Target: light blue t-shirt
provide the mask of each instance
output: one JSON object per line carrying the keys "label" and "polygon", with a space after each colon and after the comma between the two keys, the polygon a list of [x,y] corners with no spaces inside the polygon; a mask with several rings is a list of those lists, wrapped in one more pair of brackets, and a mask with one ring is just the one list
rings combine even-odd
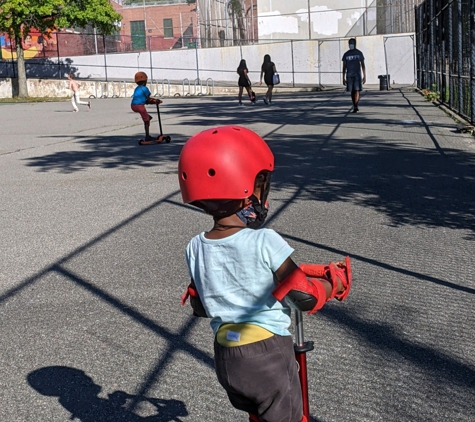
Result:
{"label": "light blue t-shirt", "polygon": [[133,105],[143,105],[145,104],[147,99],[151,94],[150,90],[145,86],[140,85],[135,88],[131,103]]}
{"label": "light blue t-shirt", "polygon": [[205,239],[204,232],[192,238],[186,249],[186,257],[190,275],[194,281],[201,300],[211,321],[211,326],[215,334],[222,323],[248,323],[260,326],[275,334],[285,336],[290,334],[288,328],[291,322],[289,309],[274,298],[271,293],[275,288],[274,273],[290,255],[294,251],[282,237],[271,229],[244,229],[231,236],[219,240]]}

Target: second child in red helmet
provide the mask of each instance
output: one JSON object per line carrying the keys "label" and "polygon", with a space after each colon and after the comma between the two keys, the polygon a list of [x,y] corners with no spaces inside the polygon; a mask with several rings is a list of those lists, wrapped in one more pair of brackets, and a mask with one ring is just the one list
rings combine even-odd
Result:
{"label": "second child in red helmet", "polygon": [[311,278],[289,258],[294,250],[277,232],[266,228],[258,229],[267,216],[266,204],[270,186],[270,176],[274,168],[274,157],[268,145],[258,134],[244,127],[224,126],[198,133],[187,141],[180,155],[178,173],[183,201],[204,210],[214,219],[211,229],[196,236],[187,245],[186,256],[191,282],[182,298],[183,305],[189,297],[195,316],[208,317],[214,334],[215,369],[219,381],[226,391],[232,406],[249,413],[250,420],[270,422],[298,422],[307,420],[304,415],[301,390],[291,334],[288,329],[291,324],[291,306],[303,311],[315,312],[334,297],[342,301],[349,292],[351,276],[343,263],[333,263],[328,266],[315,265],[311,268],[317,277]]}
{"label": "second child in red helmet", "polygon": [[162,101],[158,99],[152,99],[150,90],[146,86],[148,78],[147,74],[143,72],[136,72],[134,79],[137,86],[134,91],[132,98],[131,105],[131,109],[135,112],[140,114],[144,123],[145,133],[145,141],[151,141],[156,139],[150,136],[150,120],[153,118],[148,113],[145,107],[145,104],[151,104],[157,102],[161,105]]}

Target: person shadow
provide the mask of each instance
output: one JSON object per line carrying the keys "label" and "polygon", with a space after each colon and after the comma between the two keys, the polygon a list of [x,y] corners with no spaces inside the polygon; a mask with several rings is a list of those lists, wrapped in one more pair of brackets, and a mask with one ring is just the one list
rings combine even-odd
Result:
{"label": "person shadow", "polygon": [[[82,422],[162,422],[181,421],[180,417],[188,415],[185,404],[178,400],[168,400],[131,395],[123,391],[118,391],[108,394],[108,398],[97,397],[102,387],[94,383],[93,379],[81,370],[63,366],[51,366],[38,369],[28,374],[27,379],[30,386],[39,393],[45,396],[58,397],[58,401],[71,415],[70,420],[78,420]],[[138,409],[142,414],[147,412],[148,416],[142,416],[134,412]]]}

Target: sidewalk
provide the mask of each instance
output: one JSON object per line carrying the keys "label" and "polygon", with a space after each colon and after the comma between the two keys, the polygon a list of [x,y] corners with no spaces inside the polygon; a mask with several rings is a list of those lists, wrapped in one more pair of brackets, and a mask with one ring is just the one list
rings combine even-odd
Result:
{"label": "sidewalk", "polygon": [[[172,143],[145,147],[137,146],[144,128],[139,116],[130,111],[130,98],[93,100],[91,109],[72,114],[69,103],[0,104],[2,131],[0,143],[1,210],[0,325],[1,340],[0,415],[1,422],[78,421],[128,421],[247,422],[246,416],[231,407],[213,372],[212,334],[207,320],[194,319],[189,308],[180,306],[180,297],[189,281],[183,250],[192,236],[210,227],[209,217],[182,204],[177,179],[177,162],[182,146],[192,134],[216,125],[245,125],[264,137],[277,157],[272,183],[269,216],[266,226],[279,232],[295,250],[295,262],[327,262],[351,255],[355,284],[347,302],[327,304],[319,314],[304,317],[306,339],[315,341],[315,350],[308,354],[310,410],[315,422],[359,421],[380,422],[473,421],[475,300],[475,141],[470,135],[457,133],[455,121],[411,89],[384,91],[372,89],[363,92],[358,113],[351,113],[351,100],[346,92],[275,93],[275,106],[255,105],[237,106],[237,96],[166,98],[160,107],[164,132],[172,137]],[[152,119],[152,132],[158,132],[157,118]]]}

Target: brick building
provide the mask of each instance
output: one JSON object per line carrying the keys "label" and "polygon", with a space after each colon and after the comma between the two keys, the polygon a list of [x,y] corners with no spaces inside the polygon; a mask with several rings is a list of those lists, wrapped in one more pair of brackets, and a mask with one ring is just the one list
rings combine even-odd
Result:
{"label": "brick building", "polygon": [[122,20],[120,24],[120,39],[122,43],[131,45],[125,50],[162,50],[176,48],[186,48],[195,46],[197,34],[197,23],[196,4],[188,4],[187,0],[111,0],[111,3],[116,11],[122,15]]}

